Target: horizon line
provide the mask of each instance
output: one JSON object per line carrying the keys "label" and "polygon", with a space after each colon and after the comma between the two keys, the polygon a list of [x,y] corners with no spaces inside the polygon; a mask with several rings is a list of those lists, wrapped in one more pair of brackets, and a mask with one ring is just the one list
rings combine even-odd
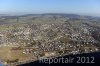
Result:
{"label": "horizon line", "polygon": [[100,17],[100,15],[86,14],[88,13],[82,14],[84,13],[69,13],[57,12],[51,12],[39,13],[28,13],[22,12],[24,13],[20,12],[13,13],[15,12],[11,13],[0,13],[0,15],[11,15],[12,16],[17,15],[21,15],[34,14],[71,14],[83,16],[91,16],[96,17]]}

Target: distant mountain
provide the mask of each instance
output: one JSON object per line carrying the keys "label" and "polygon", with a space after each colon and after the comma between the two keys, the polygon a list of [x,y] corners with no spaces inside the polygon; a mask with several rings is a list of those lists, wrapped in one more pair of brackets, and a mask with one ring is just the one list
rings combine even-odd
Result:
{"label": "distant mountain", "polygon": [[48,16],[46,15],[55,16],[60,16],[72,18],[79,18],[80,16],[81,15],[71,14],[57,13],[45,13],[43,14],[31,14],[21,15],[24,16]]}
{"label": "distant mountain", "polygon": [[42,14],[31,14],[21,15],[21,17],[30,16],[35,16],[39,17],[42,16],[40,17],[45,16],[58,16],[67,17],[73,19],[83,19],[96,20],[100,20],[100,17],[87,16],[78,15],[76,14],[72,14],[60,13],[46,13]]}
{"label": "distant mountain", "polygon": [[[84,16],[75,14],[71,14],[59,13],[46,13],[42,14],[32,14],[18,15],[12,15],[4,14],[0,14],[0,20],[1,18],[0,23],[4,24],[2,23],[6,24],[7,23],[17,23],[15,22],[19,23],[17,22],[22,23],[28,23],[31,22],[29,23],[34,22],[54,22],[58,21],[59,22],[67,21],[70,20],[68,21],[73,20],[71,21],[80,20],[84,20],[88,22],[99,22],[100,21],[100,17]],[[2,18],[3,18],[3,19],[2,20]]]}
{"label": "distant mountain", "polygon": [[31,14],[19,15],[14,15],[4,14],[0,14],[0,17],[16,17],[14,16],[20,17],[33,16],[48,16],[46,15],[55,16],[61,16],[71,18],[78,18],[82,17],[90,19],[100,19],[100,17],[96,17],[88,16],[84,16],[75,14],[71,14],[61,13],[45,13],[43,14]]}
{"label": "distant mountain", "polygon": [[61,13],[47,13],[45,14],[41,14],[44,15],[53,15],[53,16],[55,15],[58,16],[56,15],[60,16],[71,17],[80,17],[80,15],[73,14],[69,14]]}
{"label": "distant mountain", "polygon": [[86,16],[84,17],[90,20],[96,20],[100,21],[100,17],[88,16]]}
{"label": "distant mountain", "polygon": [[12,15],[6,14],[0,14],[0,16],[10,16]]}

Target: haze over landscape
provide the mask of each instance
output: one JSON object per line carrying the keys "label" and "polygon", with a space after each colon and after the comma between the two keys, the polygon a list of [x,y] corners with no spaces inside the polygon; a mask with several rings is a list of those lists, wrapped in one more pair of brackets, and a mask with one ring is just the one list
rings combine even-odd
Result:
{"label": "haze over landscape", "polygon": [[38,13],[36,14],[43,13],[71,13],[75,14],[88,15],[96,16],[100,16],[100,0],[29,0],[31,1],[27,0],[0,0],[0,14],[27,14],[31,13],[34,14]]}
{"label": "haze over landscape", "polygon": [[[16,66],[25,64],[27,66],[26,64],[29,63],[30,64],[31,62],[34,63],[39,60],[39,61],[49,59],[53,59],[61,57],[74,56],[73,62],[71,61],[72,62],[77,63],[77,57],[80,57],[81,61],[80,59],[80,63],[97,63],[95,60],[95,58],[99,59],[100,62],[100,0],[0,0],[0,66],[4,65],[5,66]],[[38,66],[36,65],[27,65],[30,66]],[[83,54],[87,54],[87,56],[86,56]],[[82,55],[84,55],[81,57],[79,56]],[[50,65],[48,62],[46,63]],[[46,62],[41,62],[44,63]]]}

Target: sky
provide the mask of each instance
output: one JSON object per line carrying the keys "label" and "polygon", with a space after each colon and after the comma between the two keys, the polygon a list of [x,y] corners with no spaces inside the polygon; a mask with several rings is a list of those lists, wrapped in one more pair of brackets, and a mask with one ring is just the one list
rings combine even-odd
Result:
{"label": "sky", "polygon": [[4,13],[9,14],[26,14],[30,13],[34,14],[41,13],[69,13],[78,14],[89,15],[100,16],[100,0],[0,0],[0,14],[6,14]]}

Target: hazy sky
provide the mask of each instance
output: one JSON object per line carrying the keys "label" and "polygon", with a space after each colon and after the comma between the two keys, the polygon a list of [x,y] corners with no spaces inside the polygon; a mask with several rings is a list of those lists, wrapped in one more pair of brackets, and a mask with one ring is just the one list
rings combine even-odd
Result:
{"label": "hazy sky", "polygon": [[9,14],[16,13],[23,13],[21,14],[26,13],[72,13],[81,14],[92,15],[96,15],[100,16],[100,0],[0,0],[0,14],[5,13],[11,13]]}

